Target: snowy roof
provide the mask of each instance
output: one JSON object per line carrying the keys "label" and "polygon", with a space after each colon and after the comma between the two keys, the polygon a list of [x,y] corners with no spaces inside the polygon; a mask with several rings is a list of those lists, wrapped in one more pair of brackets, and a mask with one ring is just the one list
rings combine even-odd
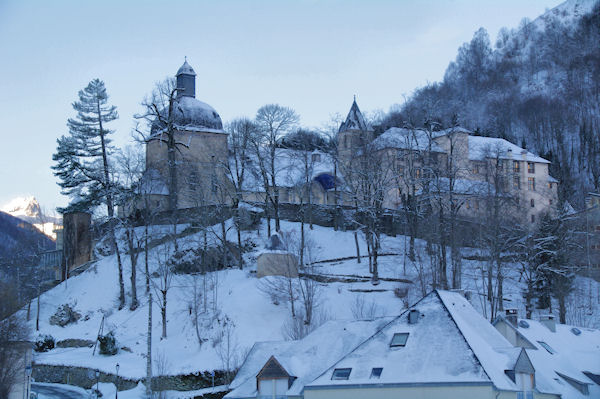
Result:
{"label": "snowy roof", "polygon": [[478,136],[469,136],[468,138],[469,160],[483,160],[487,158],[494,157],[499,153],[500,158],[505,159],[524,160],[529,162],[548,163],[550,162],[545,159],[540,157],[504,139]]}
{"label": "snowy roof", "polygon": [[367,131],[371,130],[364,118],[357,104],[355,98],[345,121],[340,125],[339,132],[342,132],[350,130],[354,130]]}
{"label": "snowy roof", "polygon": [[[493,185],[485,181],[465,179],[454,179],[453,193],[463,195],[486,196],[494,193],[495,189]],[[450,179],[442,177],[430,182],[429,189],[429,193],[435,194],[438,193],[445,193],[449,192],[450,186]],[[419,189],[417,194],[422,194],[423,189]]]}
{"label": "snowy roof", "polygon": [[402,149],[420,151],[427,151],[431,145],[431,150],[435,152],[444,152],[442,148],[436,143],[429,139],[427,132],[419,129],[411,129],[392,127],[371,142],[375,150],[380,150],[388,148]]}
{"label": "snowy roof", "polygon": [[196,73],[187,61],[187,58],[184,62],[184,63],[178,70],[176,76],[184,74],[196,76]]}
{"label": "snowy roof", "polygon": [[[417,323],[409,324],[409,311],[395,319],[311,383],[306,387],[350,385],[359,384],[363,385],[400,384],[458,383],[468,385],[495,385],[498,389],[515,390],[515,385],[504,373],[504,369],[510,369],[518,355],[518,348],[512,348],[509,342],[480,316],[460,294],[441,291],[431,293],[411,308],[419,311],[420,316]],[[332,371],[336,368],[352,368],[349,380],[332,380]],[[395,333],[409,333],[405,346],[397,348],[390,347],[390,343]],[[375,380],[370,378],[371,370],[376,367],[383,368],[380,378]]]}
{"label": "snowy roof", "polygon": [[[226,133],[223,129],[221,118],[214,108],[209,105],[190,96],[181,96],[175,101],[173,113],[173,122],[176,129],[180,130],[197,131],[219,133]],[[152,126],[152,130],[153,136],[164,130],[165,125],[156,120]],[[167,118],[167,110],[162,110],[160,114]]]}
{"label": "snowy roof", "polygon": [[392,318],[382,318],[372,321],[329,321],[301,340],[297,341],[269,342],[261,342],[254,345],[230,386],[233,390],[225,397],[230,398],[248,398],[257,396],[256,376],[270,358],[274,356],[290,375],[297,378],[287,391],[287,395],[300,395],[306,383],[310,382],[320,374],[329,366],[354,348],[369,336],[389,322]]}
{"label": "snowy roof", "polygon": [[[305,179],[306,165],[304,161],[308,159],[308,172],[311,176],[310,180],[319,180],[318,178],[323,175],[329,175],[333,176],[334,166],[333,160],[328,154],[320,153],[319,158],[313,158],[314,152],[278,148],[276,151],[275,161],[276,181],[278,186],[283,187],[294,187],[304,183]],[[263,178],[260,172],[259,161],[254,153],[249,157],[250,161],[244,176],[244,181],[242,189],[245,191],[253,191],[264,192],[264,187]],[[230,159],[231,167],[234,168],[233,159]]]}
{"label": "snowy roof", "polygon": [[[556,323],[554,332],[541,322],[534,320],[519,320],[516,327],[503,318],[499,318],[533,345],[537,349],[526,349],[527,353],[536,371],[536,388],[543,390],[562,393],[562,399],[600,397],[600,385],[587,376],[584,372],[600,375],[600,330],[577,327]],[[589,395],[584,395],[562,378],[560,374],[585,384],[589,384]],[[541,342],[548,346],[555,353],[551,353],[545,349]]]}

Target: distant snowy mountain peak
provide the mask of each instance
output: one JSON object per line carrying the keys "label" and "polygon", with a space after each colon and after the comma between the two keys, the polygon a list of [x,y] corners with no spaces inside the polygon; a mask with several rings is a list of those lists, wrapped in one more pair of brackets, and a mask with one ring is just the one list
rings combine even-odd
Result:
{"label": "distant snowy mountain peak", "polygon": [[1,210],[13,216],[18,217],[24,216],[32,218],[39,218],[41,214],[41,209],[38,201],[33,195],[28,197],[18,197],[12,200],[8,203],[3,206]]}
{"label": "distant snowy mountain peak", "polygon": [[33,196],[28,196],[26,197],[18,197],[12,200],[0,208],[0,210],[12,216],[32,224],[34,226],[41,232],[52,239],[56,239],[55,225],[61,224],[61,219],[58,217],[53,217],[45,214],[36,198]]}

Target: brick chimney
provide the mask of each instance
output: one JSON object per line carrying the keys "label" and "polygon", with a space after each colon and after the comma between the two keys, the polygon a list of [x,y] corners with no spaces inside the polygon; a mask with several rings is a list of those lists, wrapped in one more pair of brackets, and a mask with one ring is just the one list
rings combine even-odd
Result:
{"label": "brick chimney", "polygon": [[551,314],[547,314],[549,315],[544,315],[540,316],[540,322],[547,327],[550,331],[555,332],[556,332],[556,325],[555,316]]}
{"label": "brick chimney", "polygon": [[505,318],[513,327],[517,327],[518,319],[518,310],[513,308],[507,308],[509,309],[505,309]]}

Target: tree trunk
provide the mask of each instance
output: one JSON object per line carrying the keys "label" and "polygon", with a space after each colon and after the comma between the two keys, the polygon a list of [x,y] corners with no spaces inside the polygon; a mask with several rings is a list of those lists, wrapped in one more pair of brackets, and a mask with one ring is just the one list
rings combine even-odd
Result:
{"label": "tree trunk", "polygon": [[354,236],[356,248],[356,253],[357,263],[361,263],[360,249],[359,245],[358,236],[358,231],[354,231]]}
{"label": "tree trunk", "polygon": [[149,298],[148,305],[149,309],[148,314],[147,337],[147,359],[146,379],[146,394],[147,398],[151,398],[152,392],[152,295],[153,294],[149,293]]}
{"label": "tree trunk", "polygon": [[123,275],[123,268],[121,260],[120,251],[116,239],[115,231],[114,226],[111,226],[111,238],[112,244],[114,248],[117,260],[118,271],[119,279],[119,310],[125,306],[125,295]]}
{"label": "tree trunk", "polygon": [[566,324],[566,305],[565,296],[566,295],[562,294],[557,297],[559,304],[559,320],[561,324]]}
{"label": "tree trunk", "polygon": [[162,334],[161,339],[167,338],[167,316],[166,312],[167,308],[167,294],[166,290],[162,290],[162,303],[161,307],[162,329]]}

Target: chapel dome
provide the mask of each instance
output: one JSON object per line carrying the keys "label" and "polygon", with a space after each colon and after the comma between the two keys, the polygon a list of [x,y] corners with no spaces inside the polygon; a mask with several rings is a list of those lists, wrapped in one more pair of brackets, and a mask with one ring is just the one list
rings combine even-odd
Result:
{"label": "chapel dome", "polygon": [[[182,130],[200,131],[213,130],[223,131],[223,126],[222,121],[216,110],[208,104],[198,100],[196,98],[187,96],[181,96],[174,102],[173,109],[173,121],[176,128]],[[155,121],[152,127],[152,133],[157,132],[164,128],[166,124]],[[168,110],[166,109],[160,112],[167,119]]]}

